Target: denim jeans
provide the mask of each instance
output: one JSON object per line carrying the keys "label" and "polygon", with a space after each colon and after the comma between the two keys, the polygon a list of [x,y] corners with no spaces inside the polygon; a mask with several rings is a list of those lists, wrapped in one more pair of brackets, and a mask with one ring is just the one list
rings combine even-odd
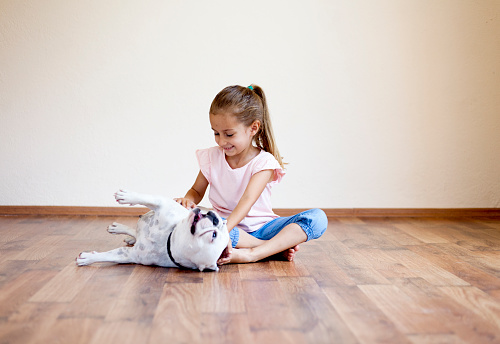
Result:
{"label": "denim jeans", "polygon": [[[279,217],[265,224],[259,229],[253,232],[247,233],[261,240],[268,240],[272,238],[288,225],[292,223],[296,223],[303,229],[307,236],[307,241],[319,238],[326,230],[328,223],[325,213],[320,209],[311,209],[289,217]],[[239,229],[236,227],[231,230],[230,235],[233,247],[235,247],[239,240]]]}

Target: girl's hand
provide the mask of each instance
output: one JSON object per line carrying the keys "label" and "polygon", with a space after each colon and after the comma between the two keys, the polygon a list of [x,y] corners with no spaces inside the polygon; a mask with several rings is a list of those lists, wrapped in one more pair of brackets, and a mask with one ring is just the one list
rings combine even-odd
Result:
{"label": "girl's hand", "polygon": [[192,209],[196,207],[196,205],[192,200],[185,198],[174,198],[174,202],[175,201],[180,204],[184,207],[188,209]]}
{"label": "girl's hand", "polygon": [[231,259],[232,247],[232,242],[230,239],[227,247],[223,252],[221,256],[217,262],[218,265],[221,265],[229,263]]}

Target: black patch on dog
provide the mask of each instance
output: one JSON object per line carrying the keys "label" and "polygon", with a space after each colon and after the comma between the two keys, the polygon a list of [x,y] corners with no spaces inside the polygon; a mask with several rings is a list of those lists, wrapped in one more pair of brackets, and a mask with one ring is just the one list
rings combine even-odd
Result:
{"label": "black patch on dog", "polygon": [[219,220],[215,214],[211,211],[209,211],[206,216],[207,217],[211,220],[214,226],[217,226],[219,224]]}
{"label": "black patch on dog", "polygon": [[196,227],[195,227],[197,223],[202,217],[202,215],[200,215],[201,210],[198,208],[197,208],[193,210],[194,215],[195,214],[192,225],[191,226],[191,231],[192,235],[194,235],[196,231]]}

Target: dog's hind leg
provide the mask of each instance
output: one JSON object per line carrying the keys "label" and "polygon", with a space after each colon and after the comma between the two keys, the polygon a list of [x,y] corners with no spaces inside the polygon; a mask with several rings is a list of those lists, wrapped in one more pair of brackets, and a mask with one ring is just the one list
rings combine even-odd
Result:
{"label": "dog's hind leg", "polygon": [[135,229],[119,223],[113,222],[107,229],[109,233],[114,234],[122,234],[131,236],[136,237],[137,234]]}
{"label": "dog's hind leg", "polygon": [[76,261],[78,265],[89,265],[98,262],[112,262],[122,264],[130,263],[134,263],[133,259],[131,258],[132,248],[122,247],[106,252],[83,252],[77,257]]}
{"label": "dog's hind leg", "polygon": [[136,238],[137,234],[136,230],[132,228],[125,225],[114,222],[109,226],[108,225],[107,231],[112,234],[121,234],[130,236],[126,238],[123,240],[129,245],[134,245],[136,241]]}

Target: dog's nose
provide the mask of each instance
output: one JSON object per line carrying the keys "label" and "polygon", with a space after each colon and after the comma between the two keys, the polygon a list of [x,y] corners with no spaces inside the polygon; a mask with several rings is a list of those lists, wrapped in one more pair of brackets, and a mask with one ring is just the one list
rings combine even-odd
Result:
{"label": "dog's nose", "polygon": [[214,226],[217,226],[219,224],[219,220],[216,214],[211,211],[209,211],[206,216],[211,220]]}

